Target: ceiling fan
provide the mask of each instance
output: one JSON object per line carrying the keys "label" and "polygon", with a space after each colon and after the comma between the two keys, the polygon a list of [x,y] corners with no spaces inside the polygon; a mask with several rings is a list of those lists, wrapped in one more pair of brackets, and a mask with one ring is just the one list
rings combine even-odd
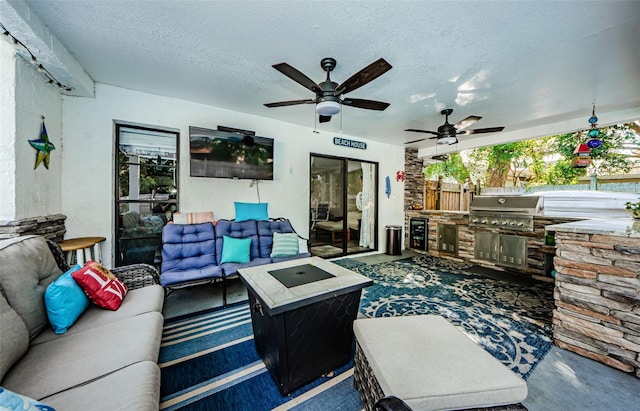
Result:
{"label": "ceiling fan", "polygon": [[416,129],[405,129],[405,131],[433,134],[435,137],[428,137],[407,142],[404,144],[409,144],[414,143],[428,139],[437,139],[437,144],[454,144],[458,142],[457,135],[466,134],[472,134],[489,133],[502,131],[505,127],[496,127],[468,130],[463,130],[481,119],[483,117],[475,116],[470,116],[453,125],[448,122],[448,116],[452,114],[453,109],[444,109],[440,113],[445,116],[445,123],[438,128],[437,131],[433,131]]}
{"label": "ceiling fan", "polygon": [[339,85],[330,79],[330,73],[336,66],[336,59],[328,57],[321,60],[320,65],[327,74],[326,80],[318,84],[292,66],[284,62],[273,65],[275,69],[316,94],[315,99],[297,100],[268,103],[263,105],[269,108],[303,104],[316,104],[316,112],[319,116],[319,123],[330,122],[331,116],[339,113],[342,105],[372,110],[384,111],[389,105],[388,103],[370,100],[342,97],[344,95],[374,80],[392,68],[388,62],[381,58],[361,70]]}

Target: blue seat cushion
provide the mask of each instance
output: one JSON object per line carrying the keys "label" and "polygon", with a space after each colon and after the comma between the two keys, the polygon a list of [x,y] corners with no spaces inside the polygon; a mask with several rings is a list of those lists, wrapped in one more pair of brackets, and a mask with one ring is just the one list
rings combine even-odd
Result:
{"label": "blue seat cushion", "polygon": [[175,284],[184,283],[201,280],[221,278],[223,277],[223,271],[221,266],[214,265],[210,265],[202,268],[195,268],[180,270],[182,269],[176,269],[162,272],[160,277],[161,285],[165,287]]}
{"label": "blue seat cushion", "polygon": [[223,263],[221,266],[224,272],[225,276],[229,276],[236,275],[238,270],[244,268],[257,266],[271,263],[271,259],[267,258],[253,258],[250,262],[246,263]]}
{"label": "blue seat cushion", "polygon": [[222,276],[222,270],[217,266],[214,230],[212,223],[182,225],[176,224],[168,224],[163,228],[162,239],[163,243],[162,247],[161,284],[165,286],[172,284]]}
{"label": "blue seat cushion", "polygon": [[303,252],[305,253],[299,253],[293,256],[281,257],[275,257],[271,258],[271,262],[274,263],[291,260],[309,257],[312,255],[308,252]]}

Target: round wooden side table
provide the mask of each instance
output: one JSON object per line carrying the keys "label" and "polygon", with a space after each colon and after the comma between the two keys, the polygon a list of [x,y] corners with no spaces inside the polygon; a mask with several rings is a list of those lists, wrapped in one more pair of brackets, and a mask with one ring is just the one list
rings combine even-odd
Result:
{"label": "round wooden side table", "polygon": [[[107,239],[104,237],[80,237],[78,238],[74,238],[63,240],[60,244],[61,250],[67,253],[67,261],[71,266],[73,253],[74,250],[76,253],[76,259],[77,263],[83,266],[87,260],[92,258],[97,262],[101,263],[101,252],[99,243],[103,242]],[[91,256],[91,250],[93,247],[94,257]],[[85,258],[87,254],[88,251],[88,258]]]}

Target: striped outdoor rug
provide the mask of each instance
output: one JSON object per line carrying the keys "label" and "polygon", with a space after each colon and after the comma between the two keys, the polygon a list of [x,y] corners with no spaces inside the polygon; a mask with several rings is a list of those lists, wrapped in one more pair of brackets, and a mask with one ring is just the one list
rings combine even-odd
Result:
{"label": "striped outdoor rug", "polygon": [[165,322],[159,361],[162,373],[160,410],[176,410],[180,409],[213,411],[218,410],[258,411],[267,410],[361,410],[363,406],[357,391],[353,386],[353,366],[352,362],[335,371],[333,377],[321,377],[286,397],[281,396],[275,383],[255,350],[249,308],[247,302],[225,308]]}

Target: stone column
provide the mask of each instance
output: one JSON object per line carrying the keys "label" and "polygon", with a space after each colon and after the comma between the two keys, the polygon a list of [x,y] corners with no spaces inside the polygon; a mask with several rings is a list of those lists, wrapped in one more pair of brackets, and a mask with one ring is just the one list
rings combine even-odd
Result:
{"label": "stone column", "polygon": [[640,239],[609,235],[556,232],[556,255],[554,262],[556,271],[555,306],[553,316],[555,344],[560,347],[626,372],[633,373],[640,378]]}
{"label": "stone column", "polygon": [[425,180],[423,172],[422,174],[423,165],[423,161],[417,157],[418,151],[414,149],[405,149],[405,169],[404,198],[404,202],[405,210],[414,204],[424,204],[424,188]]}
{"label": "stone column", "polygon": [[[420,204],[424,205],[424,190],[425,180],[423,172],[422,174],[423,165],[423,161],[418,158],[418,150],[406,148],[405,151],[405,162],[404,169],[405,173],[404,192],[404,210],[408,210],[413,204]],[[408,218],[405,217],[405,225],[404,229],[405,245],[409,245],[409,233]]]}

